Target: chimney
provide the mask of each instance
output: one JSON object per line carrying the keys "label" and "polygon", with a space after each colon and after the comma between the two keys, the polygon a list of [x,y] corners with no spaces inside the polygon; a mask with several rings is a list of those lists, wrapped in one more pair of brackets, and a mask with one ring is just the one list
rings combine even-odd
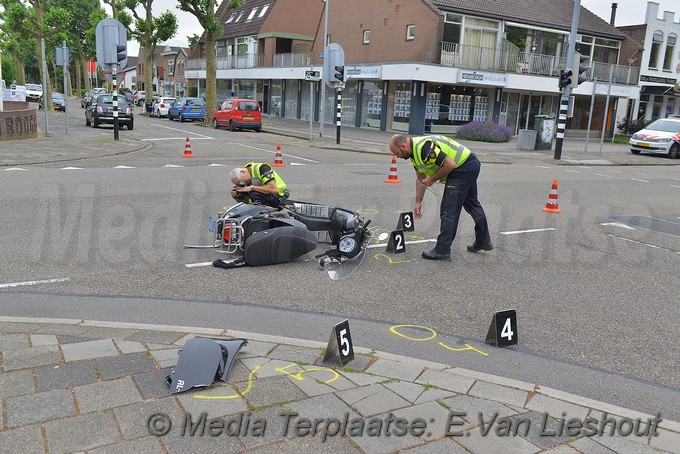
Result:
{"label": "chimney", "polygon": [[610,25],[614,26],[615,24],[616,12],[618,3],[612,3],[611,10]]}

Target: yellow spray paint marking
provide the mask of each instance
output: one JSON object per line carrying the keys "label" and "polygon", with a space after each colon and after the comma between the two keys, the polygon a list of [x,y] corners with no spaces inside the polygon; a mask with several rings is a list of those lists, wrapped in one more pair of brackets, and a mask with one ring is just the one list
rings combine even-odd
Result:
{"label": "yellow spray paint marking", "polygon": [[378,210],[374,209],[360,209],[355,211],[357,212],[355,213],[360,214],[366,215],[373,214],[378,214],[379,212]]}
{"label": "yellow spray paint marking", "polygon": [[275,370],[300,381],[304,380],[303,374],[316,371],[326,371],[330,372],[333,376],[332,378],[322,383],[328,384],[338,379],[339,375],[335,370],[328,368],[314,368],[306,369],[294,374],[285,370],[298,364],[293,363],[289,365],[281,368],[276,368]]}
{"label": "yellow spray paint marking", "polygon": [[473,347],[466,343],[464,348],[456,348],[450,347],[445,344],[441,342],[438,342],[439,344],[449,350],[454,351],[459,351],[472,350],[477,352],[483,355],[484,356],[488,356],[488,354],[477,349]]}
{"label": "yellow spray paint marking", "polygon": [[[436,331],[428,327],[416,325],[406,324],[396,325],[390,327],[390,331],[395,334],[403,338],[414,341],[426,341],[434,339],[437,335]],[[428,331],[431,333],[431,336],[422,338],[416,338],[408,336],[398,331],[399,328],[409,328],[420,329]],[[465,342],[465,347],[458,348],[450,347],[442,342],[438,342],[439,345],[445,348],[450,351],[456,351],[456,352],[469,350],[477,352],[484,356],[488,356],[488,354],[473,347],[466,343]]]}
{"label": "yellow spray paint marking", "polygon": [[410,260],[394,260],[389,256],[388,255],[379,253],[374,255],[374,258],[378,259],[378,257],[383,257],[387,258],[389,264],[406,263],[410,262]]}
{"label": "yellow spray paint marking", "polygon": [[[390,327],[390,331],[399,336],[409,340],[418,341],[425,341],[433,339],[438,335],[433,329],[427,327],[407,324],[397,325]],[[403,327],[416,328],[426,330],[431,332],[433,334],[429,337],[425,338],[415,338],[407,336],[397,331],[397,328],[401,328]]]}
{"label": "yellow spray paint marking", "polygon": [[415,235],[407,235],[405,236],[409,239],[416,240],[425,240],[426,238]]}
{"label": "yellow spray paint marking", "polygon": [[238,393],[233,395],[223,396],[201,395],[195,395],[192,397],[199,399],[213,399],[217,400],[224,399],[232,399],[241,397],[249,392],[252,386],[252,382],[255,372],[261,368],[258,364],[250,373],[248,379],[248,384],[246,389],[242,393]]}

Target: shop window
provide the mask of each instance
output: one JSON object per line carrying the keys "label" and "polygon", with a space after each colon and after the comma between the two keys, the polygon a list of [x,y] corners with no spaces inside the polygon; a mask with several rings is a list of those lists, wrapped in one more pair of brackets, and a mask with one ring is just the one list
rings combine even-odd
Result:
{"label": "shop window", "polygon": [[665,50],[663,66],[663,70],[670,71],[672,63],[673,58],[673,54],[676,41],[676,35],[669,35],[667,39],[666,49]]}
{"label": "shop window", "polygon": [[406,32],[406,40],[413,40],[415,37],[415,25],[413,24],[409,25],[407,25]]}
{"label": "shop window", "polygon": [[658,31],[654,33],[652,43],[650,54],[649,62],[648,64],[649,68],[658,68],[658,58],[660,51],[660,47],[663,41],[663,33]]}
{"label": "shop window", "polygon": [[369,44],[370,42],[370,38],[371,34],[370,30],[364,30],[363,33],[363,44]]}

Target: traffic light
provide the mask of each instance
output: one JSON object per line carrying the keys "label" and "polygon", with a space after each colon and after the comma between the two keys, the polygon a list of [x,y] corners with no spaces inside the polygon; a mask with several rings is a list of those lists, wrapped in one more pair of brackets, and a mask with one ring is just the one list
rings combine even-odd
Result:
{"label": "traffic light", "polygon": [[126,43],[122,45],[116,45],[116,59],[118,66],[119,70],[124,68],[127,64],[127,47]]}
{"label": "traffic light", "polygon": [[345,75],[344,66],[334,66],[335,71],[334,78],[340,82],[340,83],[344,83]]}
{"label": "traffic light", "polygon": [[559,86],[560,91],[571,84],[572,84],[572,80],[573,72],[570,70],[562,70],[560,73]]}
{"label": "traffic light", "polygon": [[590,61],[589,56],[585,55],[581,55],[580,53],[576,52],[574,56],[572,67],[575,71],[575,76],[572,77],[572,88],[576,88],[580,84],[588,80],[586,73],[591,67],[587,64]]}

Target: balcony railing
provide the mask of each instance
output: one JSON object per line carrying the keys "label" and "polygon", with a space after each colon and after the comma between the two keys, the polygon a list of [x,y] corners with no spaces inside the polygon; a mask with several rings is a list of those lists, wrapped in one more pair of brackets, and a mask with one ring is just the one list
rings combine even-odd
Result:
{"label": "balcony railing", "polygon": [[[537,54],[530,52],[522,52],[515,49],[505,49],[479,47],[446,42],[442,42],[440,63],[444,65],[472,69],[489,70],[549,76],[559,76],[561,70],[566,68],[567,61],[565,57]],[[597,62],[592,62],[591,66],[585,75],[588,79],[609,80],[609,75],[612,71],[612,82],[617,83],[634,85],[638,84],[639,69],[634,67],[615,65]]]}
{"label": "balcony railing", "polygon": [[[225,57],[216,57],[216,67],[218,70],[239,68],[250,68],[264,66],[264,55],[253,53],[245,53],[247,54],[233,55]],[[206,70],[206,59],[189,59],[187,62],[186,70]]]}
{"label": "balcony railing", "polygon": [[311,62],[311,53],[281,53],[279,54],[274,54],[273,58],[273,62],[272,66],[277,67],[309,66]]}
{"label": "balcony railing", "polygon": [[[253,53],[247,53],[240,55],[233,55],[226,57],[217,57],[216,64],[218,70],[225,69],[246,68],[270,66],[277,67],[309,66],[311,61],[311,53],[285,53],[275,54],[272,60],[272,64],[268,65],[265,59],[265,55]],[[205,59],[193,59],[187,61],[186,69],[191,70],[206,70],[206,64]]]}

